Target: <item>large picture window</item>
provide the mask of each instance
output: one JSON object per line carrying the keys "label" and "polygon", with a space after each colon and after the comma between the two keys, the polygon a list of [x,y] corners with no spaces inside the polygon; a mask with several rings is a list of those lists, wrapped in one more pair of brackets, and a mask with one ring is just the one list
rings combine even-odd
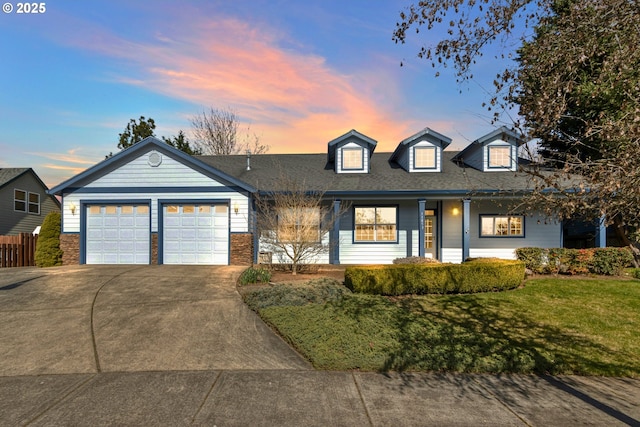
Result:
{"label": "large picture window", "polygon": [[14,189],[14,210],[20,212],[27,212],[31,214],[40,214],[40,194],[24,191],[25,190]]}
{"label": "large picture window", "polygon": [[355,229],[354,242],[395,242],[397,239],[397,207],[355,207]]}
{"label": "large picture window", "polygon": [[317,207],[294,207],[296,208],[282,209],[278,210],[278,241],[286,243],[289,242],[320,242],[320,209]]}
{"label": "large picture window", "polygon": [[510,216],[488,215],[480,215],[481,231],[481,237],[524,237],[524,216],[520,215]]}
{"label": "large picture window", "polygon": [[511,146],[488,146],[488,162],[489,168],[511,168],[512,164],[511,151]]}
{"label": "large picture window", "polygon": [[436,169],[436,147],[414,147],[414,169]]}
{"label": "large picture window", "polygon": [[361,170],[364,168],[363,161],[363,148],[359,147],[355,148],[342,148],[342,170]]}

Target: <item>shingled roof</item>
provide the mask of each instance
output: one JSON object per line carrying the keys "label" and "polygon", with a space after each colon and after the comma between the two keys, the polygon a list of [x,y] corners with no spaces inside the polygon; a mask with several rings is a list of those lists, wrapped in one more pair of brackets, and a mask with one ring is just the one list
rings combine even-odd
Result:
{"label": "shingled roof", "polygon": [[0,168],[0,187],[2,187],[15,179],[21,175],[29,170],[29,168]]}
{"label": "shingled roof", "polygon": [[392,153],[374,153],[371,159],[371,169],[369,173],[335,173],[333,162],[328,164],[326,154],[274,154],[252,155],[250,159],[250,170],[247,170],[247,155],[217,156],[197,156],[200,160],[264,192],[281,191],[279,178],[283,171],[292,179],[304,182],[310,190],[323,190],[329,195],[382,194],[388,193],[403,194],[430,194],[434,195],[491,193],[502,192],[521,192],[530,189],[529,177],[525,174],[507,171],[495,172],[483,172],[456,163],[451,159],[459,153],[455,151],[444,151],[442,159],[442,172],[432,172],[410,173],[391,160]]}

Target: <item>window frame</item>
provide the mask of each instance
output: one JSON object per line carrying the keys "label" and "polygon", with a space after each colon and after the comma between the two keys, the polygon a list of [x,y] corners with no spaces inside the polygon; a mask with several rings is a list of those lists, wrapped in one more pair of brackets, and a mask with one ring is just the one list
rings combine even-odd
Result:
{"label": "window frame", "polygon": [[[413,148],[413,170],[421,171],[426,170],[432,171],[434,170],[438,170],[437,153],[437,146],[422,146],[416,145],[411,148]],[[417,150],[428,150],[433,151],[433,166],[417,166]]]}
{"label": "window frame", "polygon": [[[41,215],[41,195],[38,193],[20,189],[18,188],[14,188],[13,207],[14,212],[26,213],[32,215]],[[24,194],[24,199],[17,199],[17,193],[20,192]],[[24,209],[17,209],[17,203],[21,203],[24,204]],[[32,196],[37,197],[37,202],[32,202],[31,200]],[[32,211],[32,207],[36,207],[35,211]]]}
{"label": "window frame", "polygon": [[[341,170],[348,171],[362,171],[365,169],[364,152],[364,147],[359,146],[357,147],[350,147],[344,146],[340,149],[341,155]],[[345,167],[345,151],[353,152],[358,151],[360,154],[360,167]]]}
{"label": "window frame", "polygon": [[[281,240],[282,233],[280,229],[286,225],[281,224],[282,215],[278,212],[277,219],[276,242],[286,244],[304,243],[313,244],[317,244],[321,243],[322,239],[321,220],[322,222],[322,209],[318,206],[311,207],[299,208],[298,209],[312,210],[316,211],[318,219],[317,226],[317,234],[317,239],[311,240],[303,240],[299,241],[295,240]],[[294,232],[297,237],[301,221],[297,221],[294,225]],[[302,217],[307,217],[308,214],[303,214]]]}
{"label": "window frame", "polygon": [[[525,228],[526,220],[526,215],[516,214],[511,215],[505,214],[479,214],[479,220],[478,224],[479,228],[479,238],[525,238],[526,236]],[[504,235],[496,234],[496,219],[504,219],[507,218],[507,234]],[[493,234],[483,234],[483,218],[493,218]],[[511,218],[519,218],[521,221],[521,234],[511,234]]]}
{"label": "window frame", "polygon": [[[513,169],[514,160],[512,154],[512,145],[506,144],[502,144],[498,145],[487,145],[487,169]],[[491,166],[491,158],[492,160],[491,152],[495,149],[508,149],[508,155],[507,157],[509,161],[509,165],[503,165]]]}
{"label": "window frame", "polygon": [[[352,238],[352,243],[357,244],[397,244],[399,241],[398,235],[399,211],[399,205],[359,205],[357,206],[353,206],[353,222],[352,227],[353,231]],[[366,209],[368,208],[372,209],[391,208],[395,209],[395,222],[391,224],[395,226],[394,236],[394,240],[377,240],[377,226],[390,225],[390,223],[379,223],[375,222],[377,217],[374,210],[374,224],[357,223],[357,217],[356,213],[357,209]],[[373,225],[374,236],[374,240],[357,240],[357,225]]]}

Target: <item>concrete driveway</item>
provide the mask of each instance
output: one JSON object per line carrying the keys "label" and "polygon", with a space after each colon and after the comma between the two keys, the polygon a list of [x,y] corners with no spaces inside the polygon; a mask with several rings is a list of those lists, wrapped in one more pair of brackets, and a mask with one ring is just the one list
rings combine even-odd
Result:
{"label": "concrete driveway", "polygon": [[310,365],[277,336],[251,311],[245,306],[235,288],[235,281],[242,267],[214,266],[130,266],[70,266],[45,269],[23,268],[0,270],[0,376],[137,371],[310,369]]}

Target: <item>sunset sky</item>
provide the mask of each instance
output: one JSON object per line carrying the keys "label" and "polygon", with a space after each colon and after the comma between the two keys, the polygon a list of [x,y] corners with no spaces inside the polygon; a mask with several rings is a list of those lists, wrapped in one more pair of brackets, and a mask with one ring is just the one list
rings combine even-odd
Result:
{"label": "sunset sky", "polygon": [[378,141],[377,152],[392,151],[400,141],[427,126],[453,139],[452,149],[459,149],[493,129],[489,114],[481,107],[500,64],[486,56],[475,69],[475,82],[458,86],[451,69],[441,70],[441,77],[435,78],[436,69],[415,56],[420,46],[438,40],[439,33],[412,34],[406,45],[396,45],[391,37],[400,13],[412,0],[202,1],[162,1],[114,0],[70,1],[55,0],[46,2],[44,14],[17,14],[15,9],[10,13],[0,13],[0,167],[32,167],[50,188],[102,160],[110,152],[117,152],[118,136],[131,118],[152,117],[156,122],[156,136],[173,136],[183,129],[189,135],[191,116],[211,107],[233,109],[274,153],[299,152],[325,152],[328,142],[353,128]]}

